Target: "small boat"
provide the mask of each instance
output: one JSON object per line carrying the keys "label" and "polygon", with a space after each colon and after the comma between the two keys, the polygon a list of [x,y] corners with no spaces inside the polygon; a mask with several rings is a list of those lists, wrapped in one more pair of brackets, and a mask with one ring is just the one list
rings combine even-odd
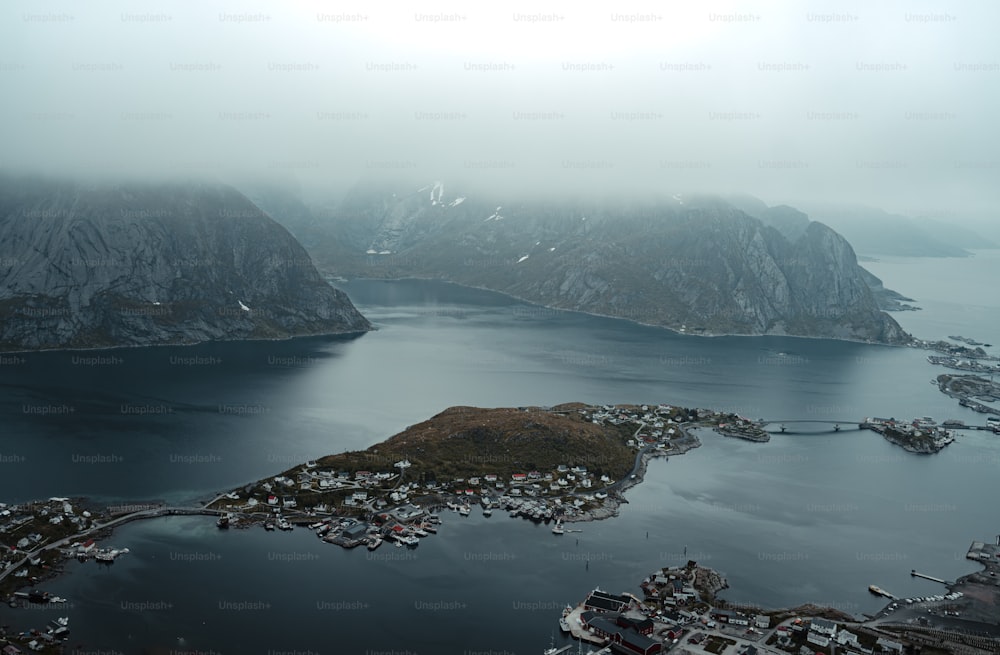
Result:
{"label": "small boat", "polygon": [[485,506],[483,510],[483,515],[489,518],[492,514],[492,510],[489,506]]}
{"label": "small boat", "polygon": [[383,539],[377,536],[368,540],[367,546],[368,550],[372,551],[376,549],[383,543]]}
{"label": "small boat", "polygon": [[409,547],[416,547],[419,543],[419,539],[412,535],[398,535],[396,538],[398,542]]}
{"label": "small boat", "polygon": [[266,521],[264,525],[264,529],[267,531],[271,531],[275,530],[275,526],[274,522],[270,521]]}
{"label": "small boat", "polygon": [[277,527],[281,530],[288,531],[293,529],[292,524],[286,519],[283,518],[279,520]]}
{"label": "small boat", "polygon": [[106,563],[113,563],[115,558],[117,554],[117,551],[100,551],[95,553],[94,557],[97,562]]}
{"label": "small boat", "polygon": [[572,607],[568,606],[563,610],[562,615],[559,620],[559,624],[560,628],[563,632],[571,632],[571,628],[569,623],[568,618],[573,609]]}
{"label": "small boat", "polygon": [[462,505],[458,510],[459,514],[463,516],[469,516],[471,512],[471,509],[469,505]]}
{"label": "small boat", "polygon": [[429,524],[425,523],[422,527],[423,530],[427,532],[432,534],[436,534],[438,530],[437,529],[434,525]]}
{"label": "small boat", "polygon": [[564,652],[568,650],[572,647],[572,644],[557,648],[554,644],[554,636],[553,636],[550,643],[550,647],[543,651],[543,655],[557,655]]}
{"label": "small boat", "polygon": [[562,525],[561,521],[557,521],[552,528],[552,533],[557,535],[561,535],[565,533],[565,530]]}

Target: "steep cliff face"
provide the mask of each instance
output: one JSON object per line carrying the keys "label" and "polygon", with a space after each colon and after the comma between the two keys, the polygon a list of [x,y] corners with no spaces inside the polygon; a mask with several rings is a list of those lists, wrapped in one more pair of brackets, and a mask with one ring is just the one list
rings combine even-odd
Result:
{"label": "steep cliff face", "polygon": [[[701,198],[686,204],[679,199],[583,201],[556,203],[465,200],[435,184],[416,191],[361,189],[347,197],[334,226],[340,242],[356,254],[324,264],[340,275],[379,277],[432,277],[493,289],[549,306],[623,317],[693,333],[710,334],[785,334],[900,343],[910,338],[877,306],[859,271],[853,249],[840,236],[822,224],[784,220],[785,231],[798,236],[794,240],[718,198]],[[783,219],[790,217],[790,208],[780,210]]]}
{"label": "steep cliff face", "polygon": [[329,286],[320,276],[306,252],[286,230],[231,187],[204,185],[87,185],[45,179],[0,177],[0,349],[82,348],[195,342],[218,339],[271,338],[363,331],[371,328],[343,293]]}

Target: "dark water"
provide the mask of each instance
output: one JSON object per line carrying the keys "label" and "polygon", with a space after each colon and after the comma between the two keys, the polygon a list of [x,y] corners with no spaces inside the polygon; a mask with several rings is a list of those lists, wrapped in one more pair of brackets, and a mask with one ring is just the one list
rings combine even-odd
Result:
{"label": "dark water", "polygon": [[[974,569],[963,557],[970,540],[993,537],[995,516],[982,499],[996,495],[1000,440],[988,433],[967,433],[938,456],[910,456],[869,432],[824,433],[822,424],[800,424],[795,435],[777,435],[764,446],[707,435],[701,449],[652,466],[645,483],[630,491],[620,519],[581,526],[585,532],[555,537],[547,529],[505,517],[446,517],[447,525],[413,551],[384,546],[373,555],[324,545],[311,533],[220,532],[205,518],[175,518],[127,525],[110,542],[134,551],[110,567],[70,564],[75,572],[46,586],[73,604],[53,612],[70,616],[74,643],[134,653],[149,645],[179,651],[354,653],[385,651],[420,653],[536,652],[547,645],[560,608],[595,587],[630,591],[648,571],[692,557],[727,573],[731,600],[777,606],[818,600],[857,614],[880,606],[865,590],[872,582],[898,594],[935,593],[935,584],[910,578],[911,567],[948,579]],[[191,499],[265,476],[305,459],[369,445],[450,405],[498,406],[568,402],[659,402],[728,409],[753,417],[857,420],[866,415],[953,417],[982,422],[927,383],[938,371],[916,350],[793,338],[696,338],[608,319],[530,307],[496,295],[437,283],[354,281],[344,288],[381,330],[360,337],[81,353],[40,353],[0,366],[3,497],[8,500],[78,494],[110,500]],[[996,322],[948,323],[953,316],[938,312],[939,328],[990,341]],[[22,627],[47,623],[53,610],[2,612],[3,621]],[[94,365],[80,358],[113,355],[122,361]],[[39,416],[41,411],[68,407],[73,413]],[[887,285],[916,296],[880,271]]]}

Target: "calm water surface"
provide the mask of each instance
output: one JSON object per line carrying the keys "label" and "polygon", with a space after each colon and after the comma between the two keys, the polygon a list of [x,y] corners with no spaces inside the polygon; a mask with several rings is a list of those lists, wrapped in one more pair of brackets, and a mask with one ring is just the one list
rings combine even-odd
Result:
{"label": "calm water surface", "polygon": [[[45,587],[72,600],[63,609],[0,614],[4,622],[23,627],[46,624],[52,611],[71,617],[74,644],[133,653],[154,645],[164,651],[363,653],[377,650],[415,653],[536,652],[548,644],[560,608],[595,587],[631,591],[648,571],[694,558],[727,573],[730,600],[777,606],[819,601],[859,614],[880,606],[865,590],[872,582],[900,595],[936,592],[935,584],[910,578],[912,568],[950,579],[974,569],[963,557],[970,540],[992,538],[996,519],[980,499],[996,495],[1000,440],[988,433],[967,433],[936,457],[911,456],[867,431],[830,432],[821,424],[802,424],[762,446],[706,434],[700,450],[654,464],[616,520],[584,525],[581,533],[555,537],[547,528],[507,518],[449,515],[440,534],[425,539],[415,551],[384,546],[373,554],[325,546],[311,532],[220,531],[204,518],[173,518],[124,526],[110,542],[133,550],[111,567],[83,565]],[[770,419],[857,420],[867,415],[929,416],[983,422],[927,383],[939,370],[925,362],[926,353],[910,349],[792,338],[696,338],[610,319],[535,308],[498,295],[432,282],[353,281],[342,286],[380,330],[358,337],[76,353],[36,353],[0,367],[4,499],[83,494],[104,501],[199,498],[328,453],[368,446],[449,406],[643,402],[719,408]],[[972,260],[947,260],[949,274],[969,279],[960,294],[940,284],[942,261],[896,260],[869,265],[889,286],[915,298],[924,311],[895,315],[907,330],[931,339],[957,333],[999,343],[1000,307],[982,279],[1000,260],[982,252]]]}

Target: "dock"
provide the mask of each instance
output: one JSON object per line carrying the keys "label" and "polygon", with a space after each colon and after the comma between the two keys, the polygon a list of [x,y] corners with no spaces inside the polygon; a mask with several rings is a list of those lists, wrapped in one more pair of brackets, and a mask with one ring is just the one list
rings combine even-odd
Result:
{"label": "dock", "polygon": [[950,583],[942,579],[921,573],[913,569],[911,572],[911,576],[921,578],[940,583],[946,585],[950,584]]}
{"label": "dock", "polygon": [[574,639],[602,646],[606,643],[605,639],[600,638],[583,628],[581,624],[580,617],[584,610],[583,604],[581,604],[572,609],[566,616],[566,620],[570,627],[570,634]]}

